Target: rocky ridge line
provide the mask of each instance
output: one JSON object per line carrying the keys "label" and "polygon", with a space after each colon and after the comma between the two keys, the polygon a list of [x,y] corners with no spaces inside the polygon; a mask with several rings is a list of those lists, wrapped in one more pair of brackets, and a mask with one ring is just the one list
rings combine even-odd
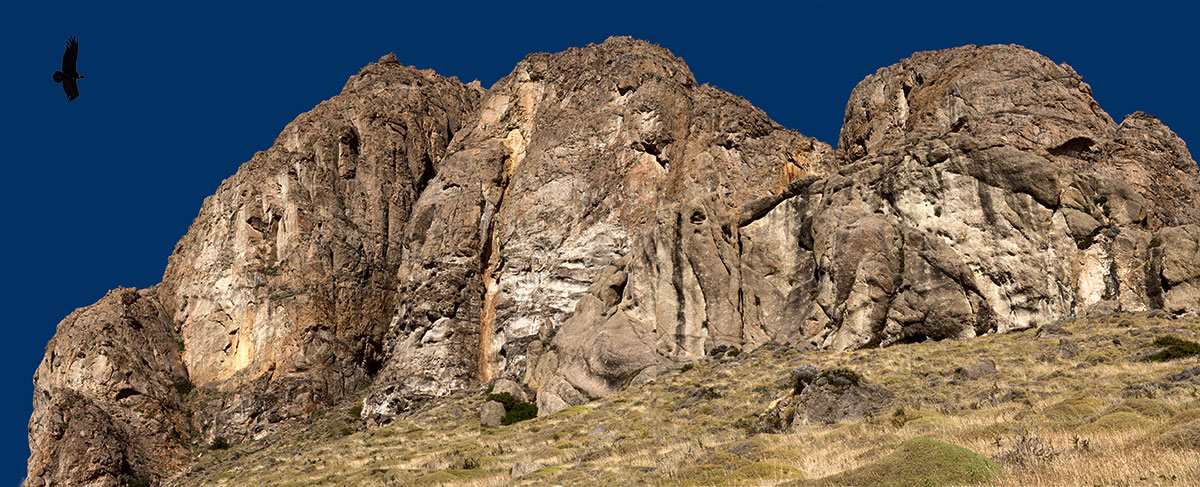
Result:
{"label": "rocky ridge line", "polygon": [[[162,284],[146,291],[118,290],[63,321],[37,373],[28,484],[116,485],[147,474],[166,475],[188,462],[186,443],[262,438],[282,421],[307,415],[365,388],[364,418],[383,423],[431,399],[504,377],[531,385],[542,415],[612,392],[721,347],[752,348],[771,341],[801,347],[845,349],[1009,331],[1076,314],[1161,309],[1179,316],[1200,312],[1200,175],[1184,143],[1158,120],[1138,112],[1116,124],[1101,110],[1076,72],[1019,46],[973,46],[921,53],[867,77],[852,91],[838,150],[782,127],[742,99],[696,81],[684,62],[659,46],[627,38],[611,38],[602,44],[529,56],[488,91],[401,65],[389,55],[352,76],[341,93],[290,123],[271,148],[253,157],[209,199],[171,257]],[[154,360],[139,361],[134,350],[153,350]],[[98,450],[114,441],[126,448]]]}

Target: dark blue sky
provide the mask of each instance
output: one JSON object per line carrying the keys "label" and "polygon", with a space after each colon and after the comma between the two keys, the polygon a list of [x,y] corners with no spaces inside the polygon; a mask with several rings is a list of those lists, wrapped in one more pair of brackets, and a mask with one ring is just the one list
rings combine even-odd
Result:
{"label": "dark blue sky", "polygon": [[[526,54],[600,42],[610,35],[630,35],[662,44],[687,61],[698,79],[745,97],[782,124],[835,145],[848,93],[861,78],[916,51],[970,44],[1018,43],[1073,66],[1092,86],[1098,102],[1116,119],[1139,109],[1158,116],[1187,141],[1200,139],[1196,26],[1200,12],[1183,2],[1107,4],[1038,2],[976,6],[976,2],[815,2],[776,7],[746,1],[659,7],[647,2],[582,2],[585,6],[561,4],[425,2],[425,6],[297,3],[263,7],[208,2],[186,6],[169,3],[115,7],[92,3],[9,2],[0,8],[2,158],[4,169],[2,254],[9,268],[2,295],[7,344],[1,378],[8,398],[0,408],[0,485],[16,484],[24,476],[33,374],[58,321],[73,309],[90,304],[114,286],[148,287],[159,281],[169,253],[197,213],[202,200],[256,151],[266,149],[287,122],[332,95],[362,66],[393,50],[402,62],[490,86]],[[59,66],[65,38],[79,36],[80,99],[68,104],[51,75]]]}

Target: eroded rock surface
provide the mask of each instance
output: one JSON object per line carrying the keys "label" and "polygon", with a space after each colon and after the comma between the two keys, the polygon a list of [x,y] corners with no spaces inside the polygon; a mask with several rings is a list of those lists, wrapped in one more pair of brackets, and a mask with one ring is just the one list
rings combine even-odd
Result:
{"label": "eroded rock surface", "polygon": [[[747,101],[696,81],[684,62],[661,47],[628,38],[612,38],[601,44],[529,56],[489,90],[400,65],[392,55],[362,69],[339,94],[289,124],[270,149],[256,155],[210,197],[170,259],[162,284],[150,291],[118,290],[64,320],[37,374],[28,485],[117,485],[150,473],[167,474],[190,460],[181,443],[262,438],[280,421],[302,417],[365,387],[363,418],[382,423],[432,398],[495,382],[523,394],[519,381],[533,388],[541,416],[608,394],[720,349],[751,349],[773,341],[799,347],[845,349],[1000,332],[1043,325],[1071,315],[1158,309],[1178,316],[1200,313],[1200,174],[1184,143],[1155,117],[1138,112],[1116,123],[1099,107],[1075,70],[1017,46],[974,46],[920,53],[867,77],[852,91],[837,149],[779,126]],[[812,422],[872,398],[829,377],[811,391]],[[183,396],[180,381],[194,382],[203,392]]]}
{"label": "eroded rock surface", "polygon": [[659,209],[696,194],[710,195],[732,207],[772,194],[794,178],[816,170],[832,151],[827,145],[783,128],[742,99],[696,81],[683,61],[659,46],[627,38],[611,38],[604,43],[555,53],[530,55],[486,93],[477,119],[455,140],[438,173],[414,207],[400,272],[403,281],[388,362],[364,404],[370,414],[385,418],[410,406],[412,397],[431,397],[496,377],[526,379],[529,359],[542,354],[542,345],[574,309],[604,269],[628,253],[635,234],[653,224]]}
{"label": "eroded rock surface", "polygon": [[29,424],[30,459],[26,486],[76,485],[93,487],[126,485],[131,480],[170,473],[191,458],[183,444],[191,435],[184,399],[177,384],[187,384],[188,375],[180,359],[178,344],[168,316],[162,310],[153,291],[122,288],[111,291],[95,304],[75,311],[61,322],[34,376],[34,412]]}
{"label": "eroded rock surface", "polygon": [[1076,314],[1168,308],[1174,314],[1197,314],[1195,224],[1200,218],[1196,197],[1200,175],[1184,144],[1155,118],[1137,112],[1116,126],[1094,101],[1074,71],[1018,46],[967,47],[919,54],[864,79],[851,96],[834,171],[815,171],[786,185],[781,192],[747,204],[732,205],[718,195],[697,190],[675,205],[660,207],[655,220],[640,231],[627,256],[605,271],[583,298],[550,343],[531,382],[535,387],[559,376],[592,397],[612,393],[641,369],[699,357],[718,345],[758,346],[769,341],[841,349],[934,339],[959,338],[1032,327]]}
{"label": "eroded rock surface", "polygon": [[876,154],[912,139],[956,133],[973,137],[987,144],[1003,145],[1017,149],[1044,149],[1065,152],[1086,151],[1101,139],[1110,137],[1114,129],[1112,120],[1093,99],[1091,89],[1069,65],[1055,63],[1033,51],[1014,45],[968,46],[944,50],[920,52],[894,65],[882,68],[858,84],[851,93],[838,145],[844,159],[849,160]]}
{"label": "eroded rock surface", "polygon": [[206,200],[196,220],[171,255],[159,293],[186,346],[182,358],[195,384],[226,393],[202,404],[205,436],[211,439],[220,435],[230,441],[261,433],[280,419],[305,415],[367,385],[384,360],[383,341],[392,320],[398,289],[397,275],[411,209],[426,184],[437,173],[450,141],[476,110],[481,90],[435,74],[401,65],[389,55],[349,78],[341,93],[291,122],[269,150],[258,153]]}
{"label": "eroded rock surface", "polygon": [[[279,421],[308,414],[366,386],[383,364],[383,342],[394,313],[404,228],[414,201],[437,171],[452,137],[477,110],[482,88],[402,65],[390,54],[349,78],[341,93],[288,124],[271,148],[256,155],[206,199],[194,223],[171,255],[162,283],[150,293],[119,290],[63,322],[34,381],[39,385],[31,429],[30,485],[83,482],[82,477],[60,467],[57,473],[42,465],[70,465],[71,450],[114,441],[106,430],[130,439],[106,454],[121,459],[96,464],[124,480],[133,474],[170,472],[191,458],[180,446],[193,438],[193,425],[206,444],[217,437],[233,442],[264,435]],[[153,339],[169,342],[170,357],[142,363],[140,342],[126,334],[109,301],[142,296],[127,306],[153,309]],[[45,417],[71,393],[91,403],[71,410],[106,412],[94,415],[99,437],[90,440],[62,439]],[[191,405],[194,425],[182,417],[184,406],[171,384],[187,379],[212,394],[197,394]],[[93,352],[96,344],[130,350],[127,356]],[[134,323],[148,323],[150,311],[136,311]],[[79,347],[80,358],[60,349],[65,346]]]}

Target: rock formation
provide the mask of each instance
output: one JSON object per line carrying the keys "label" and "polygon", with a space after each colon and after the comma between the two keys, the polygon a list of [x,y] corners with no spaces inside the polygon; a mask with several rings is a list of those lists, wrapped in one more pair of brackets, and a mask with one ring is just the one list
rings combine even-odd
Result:
{"label": "rock formation", "polygon": [[524,379],[530,358],[537,359],[543,343],[571,313],[601,272],[629,252],[635,234],[654,222],[659,209],[693,197],[712,197],[731,207],[772,194],[789,181],[811,171],[833,152],[827,145],[782,128],[744,100],[709,86],[699,86],[683,61],[662,48],[627,38],[613,38],[601,45],[527,57],[484,95],[478,117],[453,143],[436,176],[414,206],[399,272],[403,280],[395,322],[389,336],[390,356],[365,403],[368,416],[385,418],[405,409],[413,398],[441,395],[471,383],[501,377]]}
{"label": "rock formation", "polygon": [[794,180],[782,192],[730,211],[716,198],[699,197],[662,210],[634,243],[630,252],[596,281],[615,284],[594,287],[560,328],[531,383],[535,388],[559,376],[591,397],[612,393],[639,369],[697,358],[715,346],[733,344],[752,348],[768,341],[846,349],[1022,329],[1077,314],[1164,308],[1175,315],[1199,312],[1195,229],[1200,220],[1200,174],[1182,142],[1155,118],[1136,112],[1117,126],[1091,99],[1090,90],[1073,70],[1018,46],[970,46],[916,55],[864,79],[852,93],[840,141],[836,169]]}
{"label": "rock formation", "polygon": [[191,433],[182,392],[190,384],[169,318],[161,309],[152,290],[115,289],[95,304],[75,311],[61,322],[34,377],[34,412],[29,424],[30,456],[26,486],[67,485],[98,487],[125,485],[130,481],[153,474],[167,474],[191,459],[184,445]]}
{"label": "rock formation", "polygon": [[349,79],[340,95],[322,103],[287,126],[271,148],[257,154],[206,200],[191,228],[174,249],[158,293],[185,346],[182,359],[196,385],[227,393],[201,405],[206,438],[254,435],[283,418],[305,415],[340,397],[363,388],[383,365],[383,341],[393,316],[398,284],[396,272],[406,236],[404,230],[417,197],[438,171],[450,141],[476,110],[482,90],[433,73],[402,66],[390,54]]}
{"label": "rock formation", "polygon": [[382,423],[429,399],[503,378],[530,385],[541,416],[617,390],[719,347],[750,349],[771,341],[802,347],[847,349],[1022,329],[1077,314],[1156,309],[1179,315],[1200,313],[1200,174],[1184,143],[1157,119],[1138,112],[1114,124],[1075,71],[1019,46],[975,46],[921,53],[869,76],[852,91],[837,149],[779,126],[745,100],[696,81],[683,61],[661,47],[628,38],[611,38],[602,44],[529,56],[489,90],[404,66],[389,55],[352,76],[341,93],[290,123],[269,150],[257,154],[209,198],[170,258],[162,284],[146,291],[120,289],[63,320],[35,377],[35,412],[30,424],[30,485],[116,485],[147,474],[166,475],[191,459],[185,444],[219,437],[234,442],[263,437],[280,421],[301,417],[362,390],[367,422]]}

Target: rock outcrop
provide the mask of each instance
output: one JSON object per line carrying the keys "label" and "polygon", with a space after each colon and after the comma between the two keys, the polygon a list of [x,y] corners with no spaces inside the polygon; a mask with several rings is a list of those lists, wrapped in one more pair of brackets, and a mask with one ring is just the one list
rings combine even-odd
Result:
{"label": "rock outcrop", "polygon": [[257,154],[205,201],[198,217],[171,255],[159,293],[186,347],[182,359],[196,385],[226,393],[198,407],[207,439],[222,436],[230,441],[261,433],[279,419],[305,415],[367,385],[384,363],[383,341],[392,320],[398,289],[397,271],[406,237],[404,230],[415,201],[438,171],[450,141],[477,109],[481,89],[398,63],[389,55],[350,78],[340,94],[290,122],[270,149]]}
{"label": "rock outcrop", "polygon": [[1200,216],[1196,198],[1200,175],[1183,142],[1157,120],[1137,112],[1117,126],[1091,99],[1090,90],[1071,69],[1018,46],[969,47],[919,54],[864,79],[851,95],[834,170],[796,179],[780,192],[734,210],[717,195],[696,191],[687,200],[661,210],[636,238],[629,253],[600,276],[552,340],[531,384],[535,387],[559,376],[591,397],[612,393],[641,369],[699,357],[717,345],[752,347],[771,341],[839,350],[942,338],[962,338],[1031,327],[1080,313],[1165,308],[1176,314],[1195,314],[1198,310],[1194,227]]}
{"label": "rock outcrop", "polygon": [[369,417],[387,418],[408,407],[414,398],[434,396],[497,377],[526,379],[529,361],[541,356],[543,344],[574,309],[605,268],[629,253],[634,236],[653,223],[660,209],[696,197],[713,197],[729,208],[770,195],[795,178],[817,170],[833,153],[827,145],[783,128],[742,99],[696,81],[683,61],[663,48],[628,38],[611,38],[603,44],[529,56],[487,92],[477,118],[452,145],[437,174],[413,208],[399,274],[404,278],[387,361],[364,404]]}
{"label": "rock outcrop", "polygon": [[[402,65],[390,54],[350,78],[341,93],[291,122],[269,150],[258,153],[204,202],[199,215],[171,256],[161,285],[144,292],[120,290],[63,321],[36,376],[35,412],[30,424],[31,459],[28,485],[116,485],[143,473],[166,474],[193,458],[181,445],[193,438],[193,426],[205,444],[218,437],[233,442],[266,434],[276,422],[310,413],[366,386],[383,364],[383,342],[394,313],[402,232],[414,201],[437,171],[452,137],[477,110],[481,88]],[[191,421],[184,418],[185,404],[172,383],[187,380],[214,394],[193,395]],[[112,307],[137,295],[132,321],[147,338],[129,337],[127,318]],[[86,438],[63,433],[86,421],[97,424]],[[83,462],[98,447],[113,461]],[[170,345],[161,351],[144,343],[149,340]],[[120,349],[125,355],[111,353],[98,345]]]}
{"label": "rock outcrop", "polygon": [[183,394],[190,385],[169,317],[161,310],[153,291],[122,288],[111,291],[99,302],[73,312],[58,325],[57,333],[47,346],[47,352],[34,377],[34,412],[29,424],[30,459],[26,486],[76,485],[93,487],[127,485],[131,480],[168,474],[191,459],[184,445],[191,434]]}
{"label": "rock outcrop", "polygon": [[[865,78],[852,92],[837,149],[779,126],[747,101],[696,81],[683,61],[661,47],[628,38],[612,38],[601,44],[529,56],[489,90],[404,66],[389,55],[352,76],[341,93],[290,123],[269,150],[257,154],[209,198],[170,258],[162,284],[150,290],[118,290],[64,320],[36,375],[35,413],[30,423],[30,485],[117,485],[148,474],[166,475],[191,459],[185,444],[262,438],[280,421],[302,417],[361,390],[366,422],[383,423],[428,399],[493,383],[524,394],[517,382],[531,386],[541,416],[615,391],[717,350],[752,349],[770,341],[805,348],[847,349],[1023,329],[1077,314],[1160,309],[1177,316],[1200,313],[1200,174],[1183,141],[1154,117],[1136,112],[1117,124],[1092,99],[1090,89],[1072,69],[1018,46],[972,46],[918,54]],[[812,409],[834,410],[839,402],[814,400]]]}
{"label": "rock outcrop", "polygon": [[894,65],[882,68],[858,84],[851,93],[837,147],[844,161],[878,154],[914,138],[938,137],[951,133],[969,136],[988,145],[1002,145],[1018,149],[1053,149],[1064,152],[1086,150],[1100,139],[1110,137],[1114,129],[1112,120],[1091,96],[1091,89],[1070,66],[1053,62],[1037,53],[1017,46],[995,45],[991,46],[968,46],[937,51],[920,52]]}

